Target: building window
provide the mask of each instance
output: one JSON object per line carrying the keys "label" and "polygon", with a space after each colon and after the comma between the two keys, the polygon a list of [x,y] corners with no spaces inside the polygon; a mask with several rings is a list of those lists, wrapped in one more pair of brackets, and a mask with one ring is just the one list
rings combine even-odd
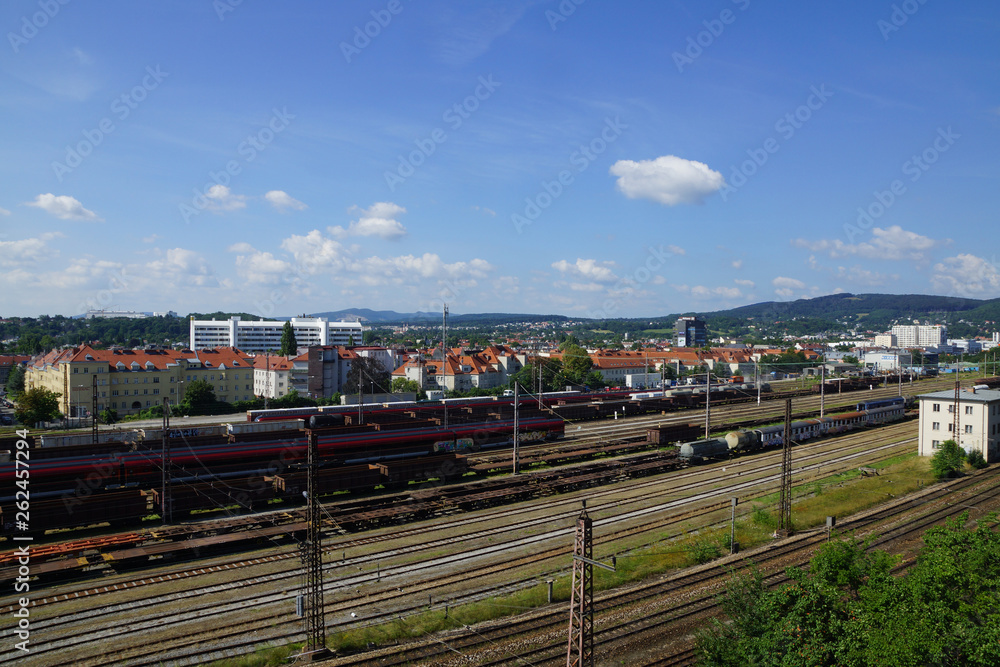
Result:
{"label": "building window", "polygon": [[932,425],[932,430],[940,430],[940,423],[938,422],[933,422]]}
{"label": "building window", "polygon": [[936,403],[932,405],[932,411],[936,412],[940,412],[940,404]]}
{"label": "building window", "polygon": [[965,425],[965,433],[968,434],[972,434],[973,430],[973,429],[972,425]]}
{"label": "building window", "polygon": [[[154,377],[153,379],[153,383],[159,383],[159,377]],[[169,510],[169,507],[168,508]]]}
{"label": "building window", "polygon": [[[86,367],[85,366],[83,370],[84,374],[89,374],[89,368]],[[168,508],[169,510],[169,507]]]}
{"label": "building window", "polygon": [[969,415],[973,414],[973,406],[969,405],[971,406],[965,406],[965,414]]}
{"label": "building window", "polygon": [[932,443],[932,449],[939,449],[940,447],[940,441],[938,440],[933,440]]}

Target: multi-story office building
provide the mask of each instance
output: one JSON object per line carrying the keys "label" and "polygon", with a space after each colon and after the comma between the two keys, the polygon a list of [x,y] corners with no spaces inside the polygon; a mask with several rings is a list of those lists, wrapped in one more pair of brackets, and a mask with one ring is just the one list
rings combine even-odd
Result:
{"label": "multi-story office building", "polygon": [[[234,347],[250,352],[280,351],[284,321],[254,320],[243,321],[238,315],[226,320],[190,320],[190,347],[194,350],[216,347]],[[325,318],[291,318],[290,322],[295,333],[298,347],[337,345],[361,345],[363,330],[360,322],[330,322]]]}
{"label": "multi-story office building", "polygon": [[678,347],[702,347],[708,344],[706,326],[704,320],[696,317],[688,316],[678,318],[675,324],[675,329],[676,343]]}

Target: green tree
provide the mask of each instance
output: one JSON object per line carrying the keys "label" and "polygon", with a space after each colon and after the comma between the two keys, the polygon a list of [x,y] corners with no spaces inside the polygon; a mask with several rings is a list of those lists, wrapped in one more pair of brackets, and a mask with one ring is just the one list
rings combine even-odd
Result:
{"label": "green tree", "polygon": [[298,346],[295,334],[291,322],[286,321],[283,327],[282,333],[280,353],[281,356],[292,356],[296,354]]}
{"label": "green tree", "polygon": [[418,382],[404,377],[397,377],[392,379],[390,388],[393,393],[412,393],[416,394],[418,400],[422,400],[426,395]]}
{"label": "green tree", "polygon": [[387,393],[391,391],[391,376],[380,361],[372,357],[359,356],[352,360],[351,367],[347,374],[342,390],[346,394],[358,393],[362,391],[366,393]]}
{"label": "green tree", "polygon": [[956,441],[950,439],[943,442],[939,450],[932,456],[930,464],[933,473],[936,479],[943,479],[955,476],[963,469],[966,458],[965,451],[958,445]]}
{"label": "green tree", "polygon": [[587,351],[578,345],[568,344],[563,348],[563,370],[566,377],[574,382],[583,384],[593,366],[593,362]]}
{"label": "green tree", "polygon": [[24,391],[25,385],[25,372],[23,367],[19,364],[13,364],[7,379],[6,388],[6,393],[15,399],[20,393]]}
{"label": "green tree", "polygon": [[59,410],[59,399],[62,394],[56,393],[44,387],[36,387],[23,392],[18,396],[15,417],[23,424],[32,425],[39,422],[46,422],[54,420],[62,416]]}
{"label": "green tree", "polygon": [[119,417],[116,410],[112,409],[105,409],[99,413],[99,418],[102,423],[109,425],[117,423],[119,421]]}
{"label": "green tree", "polygon": [[214,391],[214,387],[210,382],[203,380],[194,380],[186,384],[183,399],[181,405],[181,409],[184,414],[194,415],[205,414],[212,414],[216,407],[217,401]]}

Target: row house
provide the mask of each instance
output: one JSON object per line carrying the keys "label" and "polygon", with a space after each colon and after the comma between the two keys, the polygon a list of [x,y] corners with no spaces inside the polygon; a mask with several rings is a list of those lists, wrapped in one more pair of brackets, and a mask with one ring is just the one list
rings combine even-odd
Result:
{"label": "row house", "polygon": [[308,394],[309,353],[304,353],[297,356],[281,356],[259,355],[254,359],[254,394],[258,397],[266,397],[270,399],[281,398],[293,390],[304,396]]}
{"label": "row house", "polygon": [[220,348],[200,350],[97,350],[85,345],[73,348],[52,351],[38,358],[26,368],[25,389],[44,387],[60,395],[60,411],[71,417],[87,416],[94,406],[99,411],[112,408],[122,415],[134,413],[163,403],[165,399],[174,406],[183,400],[184,390],[191,382],[202,380],[211,384],[218,399],[227,402],[253,399],[253,359],[236,348]]}

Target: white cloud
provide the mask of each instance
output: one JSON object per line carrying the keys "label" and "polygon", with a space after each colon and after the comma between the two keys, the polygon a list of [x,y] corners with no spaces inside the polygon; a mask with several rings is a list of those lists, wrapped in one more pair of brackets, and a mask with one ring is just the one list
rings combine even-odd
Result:
{"label": "white cloud", "polygon": [[561,273],[582,278],[590,281],[606,283],[616,281],[617,277],[613,271],[614,262],[599,262],[593,259],[588,259],[578,258],[575,263],[571,263],[565,260],[560,260],[552,264],[552,267]]}
{"label": "white cloud", "polygon": [[162,238],[160,235],[154,233],[152,235],[142,238],[142,243],[153,243]]}
{"label": "white cloud", "polygon": [[217,184],[210,187],[206,194],[206,209],[213,211],[230,211],[245,208],[246,204],[244,195],[236,195],[232,193],[228,187]]}
{"label": "white cloud", "polygon": [[830,240],[808,241],[804,239],[794,239],[791,244],[796,247],[806,248],[814,252],[825,252],[832,258],[851,256],[880,260],[904,260],[921,261],[927,259],[927,252],[937,246],[947,244],[951,240],[936,240],[903,229],[897,224],[886,229],[872,228],[872,240],[856,244],[847,244],[838,239]]}
{"label": "white cloud", "polygon": [[281,247],[292,254],[301,272],[310,273],[319,273],[325,271],[334,272],[342,270],[345,265],[346,251],[342,244],[332,239],[324,237],[319,230],[312,230],[306,236],[293,235],[282,241]]}
{"label": "white cloud", "polygon": [[97,214],[85,208],[78,200],[71,196],[63,195],[57,196],[50,193],[36,195],[34,202],[25,202],[25,205],[39,208],[61,219],[70,220],[102,221]]}
{"label": "white cloud", "polygon": [[726,299],[734,299],[742,297],[743,293],[739,288],[722,286],[711,288],[704,286],[698,285],[691,288],[690,292],[693,297],[701,299],[720,297]]}
{"label": "white cloud", "polygon": [[406,212],[405,208],[390,202],[377,202],[367,209],[361,209],[355,205],[350,211],[356,211],[360,214],[358,220],[351,222],[348,228],[337,226],[328,229],[331,235],[340,238],[348,236],[375,236],[385,239],[395,239],[406,235],[406,228],[394,218]]}
{"label": "white cloud", "polygon": [[743,261],[742,259],[738,259],[731,262],[731,266],[736,269],[741,269],[743,265]]}
{"label": "white cloud", "polygon": [[235,262],[238,274],[246,281],[253,284],[275,284],[292,276],[292,265],[285,261],[277,258],[271,253],[260,251],[250,248],[250,254],[242,254],[238,255]]}
{"label": "white cloud", "polygon": [[227,247],[227,251],[240,253],[255,252],[255,249],[249,243],[243,242],[238,242]]}
{"label": "white cloud", "polygon": [[951,294],[973,297],[994,297],[1000,295],[1000,274],[996,264],[985,259],[971,254],[961,254],[945,259],[940,263],[934,265],[934,274],[930,280],[935,289]]}
{"label": "white cloud", "polygon": [[492,217],[496,217],[496,212],[493,210],[485,207],[481,207],[476,205],[472,206],[472,210],[479,211]]}
{"label": "white cloud", "polygon": [[7,216],[11,215],[10,211],[3,208],[0,208],[0,215]]}
{"label": "white cloud", "polygon": [[218,285],[218,281],[211,266],[205,258],[195,251],[177,247],[166,251],[161,258],[145,264],[141,267],[141,271],[136,269],[135,274],[154,284],[184,285],[205,287]]}
{"label": "white cloud", "polygon": [[668,250],[674,254],[682,256],[686,255],[686,250],[678,246],[674,245],[668,245]]}
{"label": "white cloud", "polygon": [[747,287],[751,289],[755,288],[755,284],[754,281],[745,279],[735,279],[734,282],[735,284]]}
{"label": "white cloud", "polygon": [[280,190],[273,190],[268,192],[264,195],[265,199],[271,203],[275,208],[282,211],[287,209],[298,210],[303,210],[308,208],[306,204],[293,198],[285,192]]}
{"label": "white cloud", "polygon": [[796,290],[803,290],[807,286],[802,281],[792,278],[779,276],[772,280],[772,285],[776,288],[774,293],[783,298],[791,298],[794,294]]}
{"label": "white cloud", "polygon": [[612,165],[609,171],[613,176],[618,176],[617,187],[628,198],[645,198],[670,206],[682,203],[699,204],[703,202],[704,198],[719,190],[725,183],[721,173],[711,169],[704,163],[688,160],[668,154],[652,160],[635,161],[629,160],[621,160]]}
{"label": "white cloud", "polygon": [[52,253],[47,248],[47,242],[55,238],[64,237],[62,233],[55,232],[42,233],[38,238],[30,238],[13,241],[0,241],[0,266],[15,266],[33,263],[41,260]]}

